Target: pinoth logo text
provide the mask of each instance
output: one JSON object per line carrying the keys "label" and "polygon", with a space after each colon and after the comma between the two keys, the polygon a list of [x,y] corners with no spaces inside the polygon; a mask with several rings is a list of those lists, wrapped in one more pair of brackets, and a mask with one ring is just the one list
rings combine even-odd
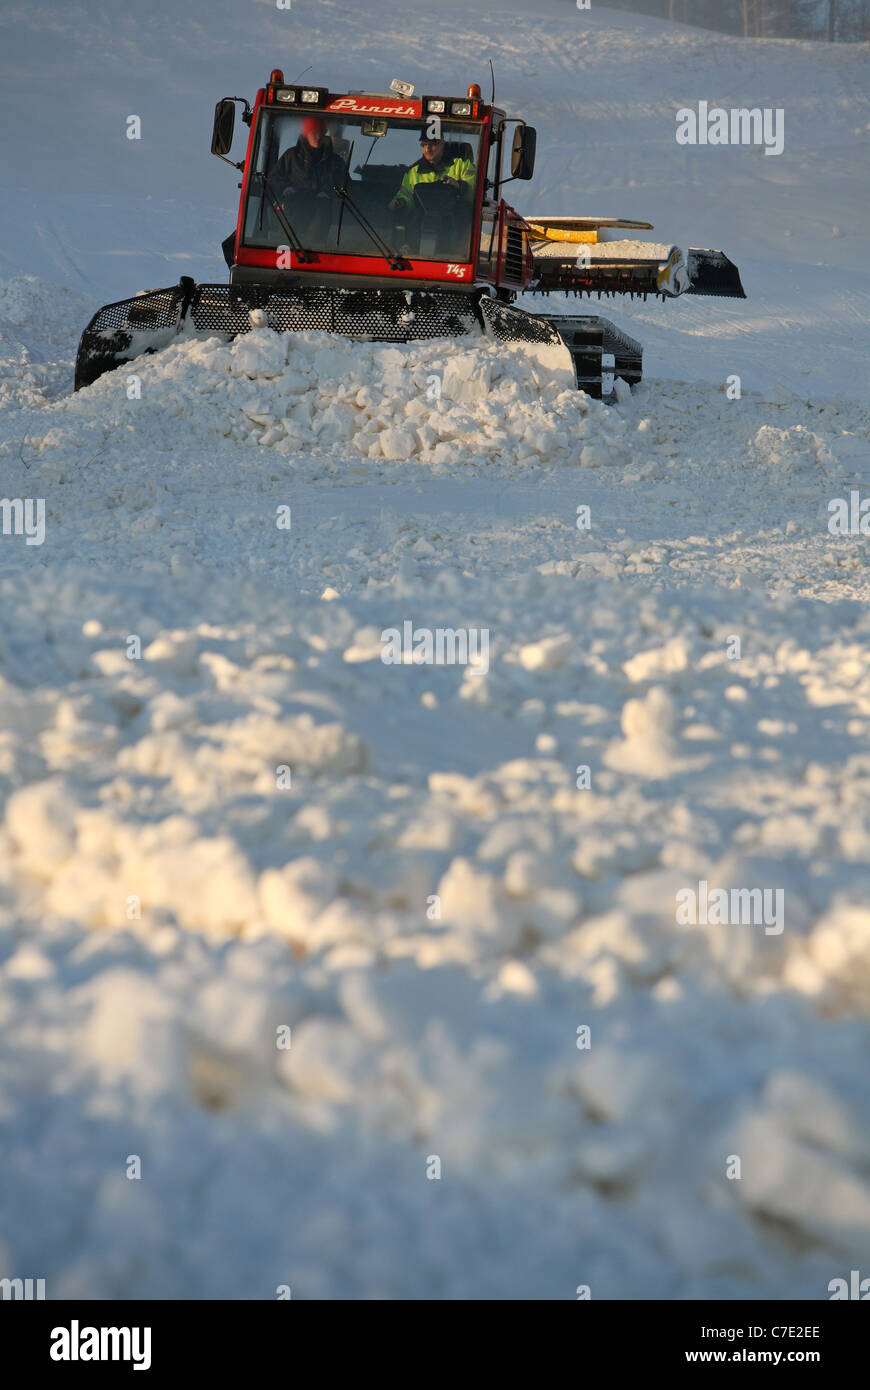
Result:
{"label": "pinoth logo text", "polygon": [[26,545],[42,545],[45,538],[45,499],[2,498],[0,502],[0,532],[5,537],[12,536],[25,536]]}
{"label": "pinoth logo text", "polygon": [[109,1327],[81,1326],[75,1318],[68,1327],[59,1326],[52,1329],[50,1355],[54,1361],[132,1361],[134,1370],[149,1370],[151,1365],[151,1328]]}
{"label": "pinoth logo text", "polygon": [[396,627],[381,631],[382,648],[381,659],[384,664],[468,665],[474,674],[485,674],[489,668],[489,629],[415,628],[411,620],[404,620],[401,632]]}
{"label": "pinoth logo text", "polygon": [[682,107],[676,114],[676,142],[682,145],[763,145],[765,155],[780,155],[784,148],[784,108],[734,108],[710,107],[707,101],[698,102],[697,110]]}
{"label": "pinoth logo text", "polygon": [[781,934],[784,926],[784,890],[733,888],[729,890],[722,888],[709,889],[707,880],[700,880],[696,891],[691,888],[680,889],[676,895],[676,922],[680,925],[743,925],[763,926],[766,934]]}

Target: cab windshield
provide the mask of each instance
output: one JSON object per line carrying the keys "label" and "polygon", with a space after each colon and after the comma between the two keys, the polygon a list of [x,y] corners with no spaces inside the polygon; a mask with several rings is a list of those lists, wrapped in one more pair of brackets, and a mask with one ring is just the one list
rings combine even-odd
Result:
{"label": "cab windshield", "polygon": [[[264,111],[260,115],[243,228],[243,245],[253,248],[281,248],[289,239],[271,203],[277,200],[299,241],[306,250],[380,258],[380,252],[354,213],[354,205],[393,252],[408,257],[466,262],[471,259],[472,221],[481,136],[481,125],[451,121],[441,123],[442,145],[421,145],[422,122],[370,116]],[[335,190],[346,186],[349,197],[345,206]]]}

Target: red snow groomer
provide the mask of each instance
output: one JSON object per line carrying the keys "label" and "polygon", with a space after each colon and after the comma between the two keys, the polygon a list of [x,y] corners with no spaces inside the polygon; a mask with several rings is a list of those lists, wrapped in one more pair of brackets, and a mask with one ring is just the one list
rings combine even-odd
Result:
{"label": "red snow groomer", "polygon": [[[394,80],[389,93],[333,93],[322,87],[287,83],[276,68],[251,107],[245,98],[224,98],[216,105],[211,151],[243,173],[235,238],[228,238],[229,284],[197,284],[191,279],[106,306],[95,315],[82,336],[76,363],[76,390],[144,352],[157,351],[180,336],[235,336],[263,323],[279,331],[325,330],[364,340],[391,341],[484,334],[499,341],[567,347],[574,362],[578,387],[597,397],[611,395],[617,376],[634,385],[642,375],[642,346],[607,320],[593,315],[533,314],[513,304],[517,296],[529,292],[674,297],[684,293],[745,297],[736,267],[721,253],[632,240],[605,240],[618,230],[648,230],[651,224],[608,218],[521,217],[502,195],[506,183],[534,176],[536,130],[483,99],[476,83],[461,97],[413,96],[413,86]],[[250,131],[243,163],[230,160],[237,101]]]}

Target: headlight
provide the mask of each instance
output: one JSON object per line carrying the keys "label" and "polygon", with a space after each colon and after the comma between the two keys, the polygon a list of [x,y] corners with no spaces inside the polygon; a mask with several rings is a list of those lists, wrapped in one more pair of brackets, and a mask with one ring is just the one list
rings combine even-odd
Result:
{"label": "headlight", "polygon": [[292,90],[287,90],[278,92],[277,99],[282,102],[295,103],[296,101],[296,92]]}
{"label": "headlight", "polygon": [[442,99],[430,99],[427,103],[427,109],[429,113],[438,114],[443,114],[446,109],[446,102]]}
{"label": "headlight", "polygon": [[305,89],[301,91],[301,103],[317,103],[319,99],[319,93],[317,90]]}
{"label": "headlight", "polygon": [[469,102],[461,101],[459,102],[453,102],[451,106],[451,111],[454,116],[471,116],[471,105]]}

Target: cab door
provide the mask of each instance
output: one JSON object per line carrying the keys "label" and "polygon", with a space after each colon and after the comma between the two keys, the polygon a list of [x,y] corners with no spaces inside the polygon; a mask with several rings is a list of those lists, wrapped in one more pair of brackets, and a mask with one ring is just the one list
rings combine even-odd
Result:
{"label": "cab door", "polygon": [[499,212],[503,133],[503,113],[494,111],[489,134],[489,143],[482,206],[480,240],[476,279],[495,284],[497,277],[499,242]]}

